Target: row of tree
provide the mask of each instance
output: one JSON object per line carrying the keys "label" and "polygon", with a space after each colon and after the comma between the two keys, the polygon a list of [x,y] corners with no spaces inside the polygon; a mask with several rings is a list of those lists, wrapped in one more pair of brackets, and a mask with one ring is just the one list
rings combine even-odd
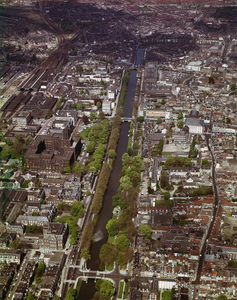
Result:
{"label": "row of tree", "polygon": [[108,146],[108,151],[113,150],[116,152],[119,138],[120,136],[120,126],[122,121],[121,120],[122,111],[120,110],[118,110],[115,117],[113,118],[112,123],[112,129],[110,138]]}
{"label": "row of tree", "polygon": [[128,67],[125,72],[125,74],[122,79],[122,88],[120,100],[120,104],[123,106],[124,106],[126,98],[127,91],[128,87],[128,85],[130,78],[130,70]]}
{"label": "row of tree", "polygon": [[109,164],[106,162],[105,162],[102,167],[101,172],[99,177],[97,186],[96,190],[92,203],[90,210],[94,215],[98,215],[101,209],[103,204],[103,200],[104,194],[107,188],[107,185],[109,180],[111,168]]}
{"label": "row of tree", "polygon": [[98,148],[95,151],[93,157],[93,161],[90,162],[87,166],[88,172],[90,172],[97,173],[101,168],[101,167],[105,153],[105,148],[103,144],[99,144]]}
{"label": "row of tree", "polygon": [[195,146],[196,144],[197,137],[198,136],[194,135],[191,145],[190,144],[189,158],[196,158],[198,154],[198,148],[197,150]]}
{"label": "row of tree", "polygon": [[[96,217],[102,208],[104,195],[105,191],[106,191],[110,175],[111,169],[110,165],[106,161],[102,167],[97,186],[90,210]],[[115,159],[119,135],[120,137],[120,130],[122,110],[118,110],[116,115],[112,121],[112,129],[108,145],[108,156]],[[82,249],[81,256],[86,259],[90,259],[90,252],[89,252],[94,230],[94,226],[92,221],[89,221],[86,226],[82,237],[81,248]],[[103,124],[105,126],[109,126],[106,120],[106,123],[104,119]],[[92,140],[92,138],[89,133],[89,139]],[[97,155],[96,150],[93,156]],[[93,132],[94,137],[95,132]]]}
{"label": "row of tree", "polygon": [[93,237],[94,229],[94,223],[90,220],[89,220],[86,225],[85,227],[81,241],[81,252],[80,256],[87,260],[89,260],[91,257],[90,252],[90,248]]}

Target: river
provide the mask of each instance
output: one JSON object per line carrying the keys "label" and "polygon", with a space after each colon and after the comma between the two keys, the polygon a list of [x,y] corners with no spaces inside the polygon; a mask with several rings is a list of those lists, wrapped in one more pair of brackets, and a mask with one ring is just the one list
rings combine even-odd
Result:
{"label": "river", "polygon": [[[87,267],[93,270],[99,270],[99,263],[100,265],[99,255],[101,246],[107,242],[108,236],[107,231],[105,227],[107,223],[112,217],[113,206],[112,205],[112,197],[116,194],[119,187],[119,179],[122,168],[122,163],[121,159],[123,154],[127,151],[129,128],[129,123],[125,122],[121,124],[121,131],[119,140],[118,144],[117,155],[115,160],[113,164],[108,186],[104,198],[103,206],[99,215],[95,232],[97,238],[95,242],[92,243],[91,249],[91,253],[92,259],[88,263]],[[133,108],[133,102],[135,95],[137,79],[136,75],[137,71],[134,70],[130,72],[130,79],[127,92],[123,115],[125,117],[131,117]],[[91,300],[95,292],[96,292],[94,280],[92,279],[85,283],[83,282],[78,298],[78,299],[83,300]],[[136,65],[139,65],[141,62],[143,49],[139,48],[137,52],[136,61]]]}

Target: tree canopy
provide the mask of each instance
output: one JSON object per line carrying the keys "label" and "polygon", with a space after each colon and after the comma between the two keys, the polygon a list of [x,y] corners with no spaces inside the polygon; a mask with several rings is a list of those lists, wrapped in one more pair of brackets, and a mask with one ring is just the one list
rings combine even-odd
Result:
{"label": "tree canopy", "polygon": [[113,219],[110,219],[107,224],[106,227],[107,230],[110,236],[114,236],[119,232],[117,224],[117,221]]}
{"label": "tree canopy", "polygon": [[177,123],[177,127],[181,129],[183,128],[184,124],[184,123],[183,119],[180,119]]}
{"label": "tree canopy", "polygon": [[140,231],[141,233],[149,238],[151,237],[152,230],[150,225],[146,224],[141,224],[143,225],[140,225],[139,229],[139,233]]}
{"label": "tree canopy", "polygon": [[126,248],[129,247],[130,243],[129,239],[127,238],[126,234],[122,233],[120,233],[115,241],[115,244],[120,251],[122,251]]}

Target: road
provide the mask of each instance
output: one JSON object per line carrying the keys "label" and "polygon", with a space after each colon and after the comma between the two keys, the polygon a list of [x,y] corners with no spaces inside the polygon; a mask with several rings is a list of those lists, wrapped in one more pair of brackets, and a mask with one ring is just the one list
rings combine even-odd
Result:
{"label": "road", "polygon": [[209,139],[211,138],[211,134],[206,134],[206,140],[208,147],[210,154],[211,152],[212,162],[212,175],[214,194],[213,204],[212,217],[213,217],[211,221],[206,235],[205,242],[204,242],[200,252],[200,256],[197,270],[196,277],[195,281],[191,282],[195,285],[194,294],[194,299],[196,299],[196,295],[197,291],[196,290],[196,286],[200,284],[200,280],[202,271],[203,264],[205,259],[205,254],[208,242],[208,240],[210,237],[215,221],[218,209],[218,196],[216,180],[215,167],[215,162],[213,154],[211,148],[209,144]]}
{"label": "road", "polygon": [[8,297],[6,298],[10,300],[13,299],[15,293],[20,281],[23,274],[25,270],[25,268],[30,258],[30,252],[27,252],[27,253],[22,264],[19,272],[18,273],[17,278],[15,282],[13,282],[12,286],[12,290],[8,289],[10,290]]}

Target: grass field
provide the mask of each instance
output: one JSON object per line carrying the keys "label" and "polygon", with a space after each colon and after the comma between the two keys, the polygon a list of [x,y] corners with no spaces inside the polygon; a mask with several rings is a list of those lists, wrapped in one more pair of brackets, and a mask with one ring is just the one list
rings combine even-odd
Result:
{"label": "grass field", "polygon": [[146,5],[142,7],[138,7],[143,11],[150,11],[150,10]]}
{"label": "grass field", "polygon": [[132,136],[129,136],[128,143],[128,144],[127,148],[129,148],[127,149],[132,148]]}
{"label": "grass field", "polygon": [[128,290],[129,292],[130,281],[129,281],[125,284],[124,297],[125,299],[128,298]]}
{"label": "grass field", "polygon": [[62,216],[64,217],[60,217],[54,220],[54,222],[67,223],[67,221],[71,220],[72,221],[77,221],[77,218],[72,216]]}
{"label": "grass field", "polygon": [[87,128],[85,129],[81,132],[80,133],[81,139],[87,141],[89,140],[88,137],[91,130],[91,128]]}
{"label": "grass field", "polygon": [[119,287],[119,289],[118,298],[122,298],[123,294],[123,290],[124,282],[120,282]]}
{"label": "grass field", "polygon": [[174,203],[173,204],[173,200],[155,200],[155,206],[164,206],[173,207]]}

